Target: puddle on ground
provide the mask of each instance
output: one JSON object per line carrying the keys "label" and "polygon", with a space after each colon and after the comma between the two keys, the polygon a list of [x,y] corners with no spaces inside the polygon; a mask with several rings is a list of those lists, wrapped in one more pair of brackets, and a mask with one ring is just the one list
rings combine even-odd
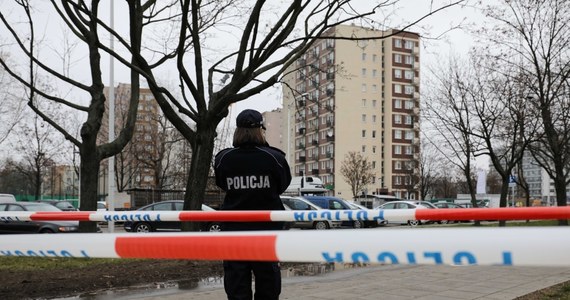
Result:
{"label": "puddle on ground", "polygon": [[[75,300],[79,299],[83,300],[124,299],[137,299],[143,296],[155,296],[175,294],[179,291],[203,290],[219,288],[223,288],[223,277],[217,276],[204,278],[197,280],[190,280],[170,281],[130,287],[113,289],[79,295],[71,297],[59,298],[56,300]],[[366,264],[338,263],[305,263],[307,264],[292,265],[286,264],[281,267],[282,279],[306,276],[316,276],[329,273],[340,270],[366,267]]]}

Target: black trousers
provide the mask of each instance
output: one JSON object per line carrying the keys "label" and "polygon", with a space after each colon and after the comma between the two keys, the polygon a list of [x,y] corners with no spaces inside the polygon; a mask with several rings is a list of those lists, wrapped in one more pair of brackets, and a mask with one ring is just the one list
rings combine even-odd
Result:
{"label": "black trousers", "polygon": [[[278,300],[281,290],[281,276],[279,264],[276,262],[262,262],[240,261],[223,261],[224,273],[224,288],[229,300],[249,300],[253,299],[260,300]],[[252,289],[252,272],[255,280],[255,298],[253,298]]]}

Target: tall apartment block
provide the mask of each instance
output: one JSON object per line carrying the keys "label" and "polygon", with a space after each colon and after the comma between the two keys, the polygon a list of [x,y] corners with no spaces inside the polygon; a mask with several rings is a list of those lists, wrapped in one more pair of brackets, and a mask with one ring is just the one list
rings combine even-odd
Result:
{"label": "tall apartment block", "polygon": [[299,59],[290,68],[283,87],[284,150],[287,154],[294,176],[318,176],[333,195],[348,199],[352,198],[351,188],[339,171],[348,152],[358,152],[370,161],[375,175],[372,182],[362,193],[367,194],[390,194],[402,198],[417,199],[418,163],[420,149],[419,134],[419,114],[420,100],[419,93],[420,71],[419,34],[397,30],[381,31],[353,26],[341,25],[328,31]]}
{"label": "tall apartment block", "polygon": [[[159,121],[161,113],[152,93],[149,88],[140,88],[139,93],[139,102],[135,126],[135,130],[132,140],[119,155],[115,156],[115,163],[119,166],[115,176],[119,177],[118,189],[140,188],[149,189],[156,188],[156,176],[152,161],[153,157],[157,156],[159,144],[158,140],[161,136]],[[125,84],[121,83],[114,88],[115,100],[115,136],[117,136],[121,128],[123,128],[127,118],[127,112],[132,90],[130,84]],[[102,172],[99,182],[99,189],[102,194],[107,194],[108,182],[108,170],[107,161],[103,161]],[[108,141],[108,107],[106,107],[102,125],[102,133],[100,136],[104,141]],[[108,100],[109,94],[109,90],[107,86],[104,91]],[[105,106],[109,105],[107,100]]]}

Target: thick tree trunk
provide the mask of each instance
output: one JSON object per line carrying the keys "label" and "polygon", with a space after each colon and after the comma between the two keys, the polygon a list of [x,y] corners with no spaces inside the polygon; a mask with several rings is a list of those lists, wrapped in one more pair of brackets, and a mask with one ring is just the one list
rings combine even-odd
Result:
{"label": "thick tree trunk", "polygon": [[[555,188],[556,192],[556,198],[557,206],[562,207],[567,206],[566,184],[566,182],[564,179],[560,180],[558,176],[554,181]],[[557,221],[560,226],[567,226],[568,224],[568,220],[566,219],[562,219]]]}
{"label": "thick tree trunk", "polygon": [[[508,193],[509,189],[508,180],[508,176],[505,180],[505,178],[503,178],[501,187],[500,202],[500,207],[507,207]],[[506,225],[506,221],[502,220],[500,221],[499,222],[499,227],[505,227]]]}
{"label": "thick tree trunk", "polygon": [[[202,205],[213,156],[214,142],[216,134],[215,126],[210,125],[202,128],[198,128],[196,141],[192,145],[192,152],[191,165],[187,182],[184,203],[184,210],[200,210]],[[199,223],[195,222],[184,222],[182,226],[182,231],[199,231]]]}
{"label": "thick tree trunk", "polygon": [[[98,193],[97,195],[100,165],[101,160],[96,150],[95,145],[92,148],[86,147],[81,151],[80,182],[80,211],[96,211],[97,209]],[[86,221],[81,221],[79,228],[80,232],[96,232],[97,225],[96,222]]]}

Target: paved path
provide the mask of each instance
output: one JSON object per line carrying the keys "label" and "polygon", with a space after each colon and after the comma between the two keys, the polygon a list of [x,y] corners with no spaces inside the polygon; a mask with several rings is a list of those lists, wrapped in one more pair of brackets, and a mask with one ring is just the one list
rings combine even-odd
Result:
{"label": "paved path", "polygon": [[[459,267],[445,266],[373,265],[368,267],[339,270],[322,275],[284,278],[281,299],[305,299],[309,300],[330,299],[377,299],[390,300],[411,299],[426,300],[473,299],[512,299],[563,282],[570,280],[570,268],[483,266],[463,266]],[[137,294],[135,299],[158,300],[170,300],[187,299],[210,300],[227,299],[220,282],[211,286],[191,290],[173,289],[159,290],[145,295]],[[117,297],[114,299],[134,299],[132,294],[129,296]]]}

